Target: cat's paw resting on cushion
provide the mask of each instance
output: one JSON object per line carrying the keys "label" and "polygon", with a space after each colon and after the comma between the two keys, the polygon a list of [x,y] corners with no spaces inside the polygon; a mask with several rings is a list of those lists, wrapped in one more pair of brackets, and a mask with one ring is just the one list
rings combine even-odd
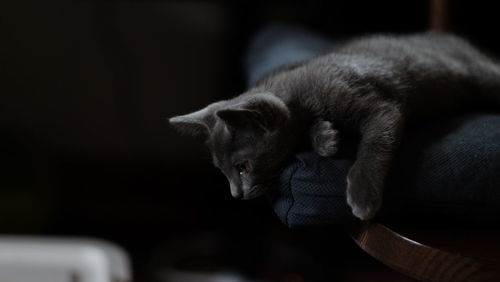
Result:
{"label": "cat's paw resting on cushion", "polygon": [[311,143],[313,148],[315,152],[321,156],[325,157],[332,156],[336,153],[338,149],[339,137],[338,131],[334,128],[332,123],[328,121],[320,120],[314,124],[314,125],[311,129]]}

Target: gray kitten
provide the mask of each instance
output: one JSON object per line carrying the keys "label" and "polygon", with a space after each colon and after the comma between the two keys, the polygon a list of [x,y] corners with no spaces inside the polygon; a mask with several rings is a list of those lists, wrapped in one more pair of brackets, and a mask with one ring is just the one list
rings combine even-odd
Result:
{"label": "gray kitten", "polygon": [[170,119],[170,123],[181,131],[205,135],[216,167],[220,168],[229,180],[232,194],[235,198],[250,199],[263,194],[280,173],[286,162],[298,149],[306,139],[320,156],[332,156],[337,152],[338,132],[350,131],[359,134],[360,141],[355,162],[348,173],[347,201],[354,215],[363,220],[371,219],[381,207],[384,183],[405,127],[408,123],[424,120],[467,107],[491,105],[500,108],[500,67],[464,40],[451,35],[430,32],[409,36],[394,37],[386,36],[371,36],[352,40],[326,54],[301,63],[283,67],[258,82],[246,92],[235,98],[211,104],[199,111]]}

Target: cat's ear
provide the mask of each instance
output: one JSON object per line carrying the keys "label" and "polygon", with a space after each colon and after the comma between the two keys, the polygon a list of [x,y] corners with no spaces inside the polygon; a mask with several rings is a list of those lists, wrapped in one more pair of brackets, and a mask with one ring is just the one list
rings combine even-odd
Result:
{"label": "cat's ear", "polygon": [[187,134],[193,136],[207,136],[211,131],[213,127],[214,123],[214,111],[221,106],[224,102],[218,102],[209,105],[202,109],[189,114],[178,116],[173,117],[168,119],[168,122],[176,129],[182,133]]}
{"label": "cat's ear", "polygon": [[238,103],[233,105],[229,105],[217,111],[216,110],[216,115],[231,127],[241,129],[260,129],[266,131],[275,131],[283,125],[289,117],[290,114],[288,108],[284,102],[279,98],[270,93],[261,93],[245,97]]}

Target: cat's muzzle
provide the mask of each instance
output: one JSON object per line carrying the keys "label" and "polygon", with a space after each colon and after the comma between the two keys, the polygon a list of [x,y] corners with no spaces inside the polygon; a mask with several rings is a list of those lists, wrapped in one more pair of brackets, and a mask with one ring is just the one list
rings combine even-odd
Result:
{"label": "cat's muzzle", "polygon": [[253,199],[258,197],[264,194],[266,190],[266,188],[264,185],[258,184],[257,185],[253,185],[249,190],[244,192],[242,197],[239,199],[248,200]]}

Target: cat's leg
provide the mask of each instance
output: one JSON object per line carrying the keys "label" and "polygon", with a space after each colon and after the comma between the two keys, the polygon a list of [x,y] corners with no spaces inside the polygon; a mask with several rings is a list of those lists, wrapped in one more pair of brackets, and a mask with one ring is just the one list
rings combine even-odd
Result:
{"label": "cat's leg", "polygon": [[338,132],[334,127],[332,123],[328,121],[320,120],[315,123],[311,129],[310,134],[311,143],[313,148],[317,154],[324,157],[333,156],[337,152],[339,139]]}
{"label": "cat's leg", "polygon": [[400,111],[395,106],[387,105],[380,108],[363,123],[361,127],[361,141],[358,148],[357,157],[355,162],[348,173],[347,184],[347,201],[351,208],[354,215],[363,220],[371,219],[379,209],[382,203],[383,189],[393,159],[400,140],[402,136],[403,124],[403,118]]}

